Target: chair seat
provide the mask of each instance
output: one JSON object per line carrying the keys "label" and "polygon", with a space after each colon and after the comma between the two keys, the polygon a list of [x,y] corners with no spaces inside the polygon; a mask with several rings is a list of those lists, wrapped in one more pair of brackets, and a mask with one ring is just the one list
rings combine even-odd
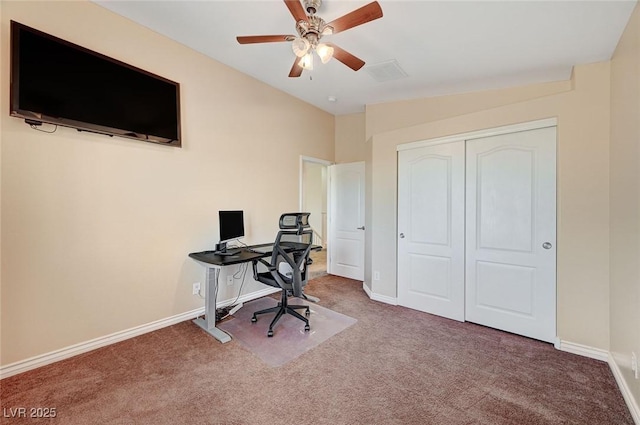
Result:
{"label": "chair seat", "polygon": [[257,273],[258,279],[255,279],[260,282],[276,288],[282,289],[278,283],[273,277],[270,272],[264,272],[262,273]]}

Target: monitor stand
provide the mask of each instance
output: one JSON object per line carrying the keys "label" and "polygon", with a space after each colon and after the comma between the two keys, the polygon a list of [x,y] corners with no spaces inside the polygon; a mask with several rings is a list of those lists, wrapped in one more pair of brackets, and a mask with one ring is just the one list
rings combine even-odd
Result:
{"label": "monitor stand", "polygon": [[231,249],[227,249],[227,244],[226,242],[222,242],[218,244],[217,243],[215,249],[214,254],[220,256],[230,256],[237,255],[240,251],[241,250],[233,248]]}

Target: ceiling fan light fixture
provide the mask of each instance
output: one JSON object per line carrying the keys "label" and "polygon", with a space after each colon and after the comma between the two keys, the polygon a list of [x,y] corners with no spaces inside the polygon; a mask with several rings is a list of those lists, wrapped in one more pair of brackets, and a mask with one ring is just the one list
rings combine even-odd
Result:
{"label": "ceiling fan light fixture", "polygon": [[321,43],[317,45],[316,50],[317,53],[320,58],[322,63],[325,64],[333,57],[334,49],[334,48],[326,44],[322,43]]}
{"label": "ceiling fan light fixture", "polygon": [[302,57],[306,54],[307,54],[310,48],[310,44],[309,41],[303,38],[299,37],[298,37],[293,40],[291,47],[292,46],[293,53],[298,57]]}
{"label": "ceiling fan light fixture", "polygon": [[313,70],[313,56],[311,52],[309,52],[302,57],[298,63],[299,66],[306,70]]}

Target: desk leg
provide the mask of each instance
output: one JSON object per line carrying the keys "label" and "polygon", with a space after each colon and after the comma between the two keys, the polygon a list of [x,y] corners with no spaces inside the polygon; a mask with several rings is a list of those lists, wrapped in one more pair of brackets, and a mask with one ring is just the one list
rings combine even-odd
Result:
{"label": "desk leg", "polygon": [[218,279],[220,272],[220,268],[215,268],[207,267],[206,272],[206,280],[205,309],[205,317],[193,320],[193,322],[216,339],[222,343],[230,342],[231,338],[227,333],[215,327],[216,297],[217,295]]}

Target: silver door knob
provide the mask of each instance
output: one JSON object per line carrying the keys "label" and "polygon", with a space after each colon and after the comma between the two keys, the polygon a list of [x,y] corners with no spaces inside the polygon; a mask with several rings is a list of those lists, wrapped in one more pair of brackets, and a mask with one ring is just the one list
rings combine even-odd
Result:
{"label": "silver door knob", "polygon": [[365,230],[365,226],[361,226],[361,227],[356,228],[359,230]]}
{"label": "silver door knob", "polygon": [[550,242],[546,242],[542,244],[542,247],[545,249],[550,249],[552,248],[552,244]]}
{"label": "silver door knob", "polygon": [[404,233],[400,233],[399,237],[401,238],[405,238],[405,237]]}

